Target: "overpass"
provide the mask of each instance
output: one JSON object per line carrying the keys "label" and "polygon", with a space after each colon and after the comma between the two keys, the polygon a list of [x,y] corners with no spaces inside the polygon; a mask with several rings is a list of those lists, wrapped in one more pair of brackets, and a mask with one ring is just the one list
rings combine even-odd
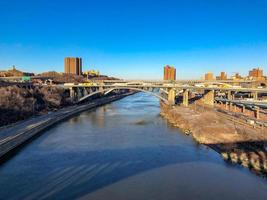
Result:
{"label": "overpass", "polygon": [[154,80],[125,80],[122,79],[118,80],[106,80],[100,81],[106,84],[117,83],[122,83],[135,82],[142,83],[140,82],[151,83],[155,83],[153,84],[162,83],[170,83],[183,84],[187,84],[191,85],[201,83],[205,84],[216,83],[223,83],[237,86],[248,85],[251,87],[262,86],[267,86],[267,80],[252,80],[248,79],[234,80],[226,79],[228,80],[203,80],[199,79],[183,80],[170,81]]}
{"label": "overpass", "polygon": [[178,82],[169,83],[164,81],[129,81],[113,80],[111,81],[106,81],[90,84],[77,84],[79,85],[72,84],[68,84],[64,85],[65,88],[70,90],[70,95],[74,101],[80,102],[94,95],[99,94],[107,94],[112,91],[117,90],[129,90],[145,92],[155,96],[169,104],[173,105],[177,102],[175,100],[178,95],[182,95],[183,98],[182,103],[185,107],[189,105],[189,98],[190,94],[194,92],[203,94],[202,99],[204,103],[213,106],[215,101],[216,94],[224,92],[229,100],[233,100],[235,93],[241,92],[250,94],[256,101],[259,94],[267,94],[267,88],[255,88],[233,87],[220,87],[212,85],[202,87],[186,84],[182,84]]}

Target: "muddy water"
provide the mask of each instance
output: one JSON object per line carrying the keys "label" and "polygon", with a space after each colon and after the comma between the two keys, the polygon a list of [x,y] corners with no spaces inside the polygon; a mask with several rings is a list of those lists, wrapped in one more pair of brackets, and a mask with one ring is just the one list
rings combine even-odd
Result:
{"label": "muddy water", "polygon": [[178,129],[171,127],[159,114],[160,110],[158,100],[145,94],[139,93],[93,110],[85,112],[50,129],[26,146],[17,154],[0,166],[0,199],[117,199],[201,199],[267,199],[267,180],[250,173],[247,169],[224,162],[220,155],[206,146],[198,145],[190,138],[180,133]]}

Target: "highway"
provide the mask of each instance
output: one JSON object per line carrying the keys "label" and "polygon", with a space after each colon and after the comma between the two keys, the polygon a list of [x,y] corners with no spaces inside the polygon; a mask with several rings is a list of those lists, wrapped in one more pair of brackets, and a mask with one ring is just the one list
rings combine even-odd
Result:
{"label": "highway", "polygon": [[226,102],[230,102],[234,103],[238,105],[246,105],[248,107],[252,108],[256,107],[256,106],[261,108],[263,109],[267,109],[267,102],[256,101],[240,100],[230,100],[223,98],[216,97],[215,100],[217,101]]}
{"label": "highway", "polygon": [[130,82],[126,83],[116,83],[108,85],[101,83],[93,85],[74,85],[76,84],[70,85],[64,85],[65,88],[93,88],[97,87],[110,88],[118,88],[116,89],[124,88],[122,89],[129,88],[127,89],[136,88],[160,88],[167,89],[190,90],[207,90],[224,91],[243,92],[252,92],[263,93],[267,93],[267,88],[249,88],[229,87],[225,88],[221,87],[212,87],[214,86],[209,87],[205,87],[191,86],[178,84],[164,83],[158,83],[156,84],[144,82],[142,83],[133,83]]}
{"label": "highway", "polygon": [[95,100],[89,103],[81,105],[76,105],[61,109],[55,112],[51,112],[45,115],[29,118],[31,119],[24,120],[15,124],[0,128],[0,158],[4,155],[11,150],[15,148],[46,128],[65,119],[85,110],[86,110],[117,100],[126,96],[131,95],[129,94],[125,94],[117,96],[111,96],[100,99]]}

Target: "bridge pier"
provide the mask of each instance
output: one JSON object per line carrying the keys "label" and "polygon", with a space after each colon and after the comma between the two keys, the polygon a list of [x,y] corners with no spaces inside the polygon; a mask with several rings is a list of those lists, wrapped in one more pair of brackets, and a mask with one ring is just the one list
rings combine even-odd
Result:
{"label": "bridge pier", "polygon": [[77,100],[78,100],[83,97],[84,89],[85,88],[77,88],[77,94],[76,92],[77,96]]}
{"label": "bridge pier", "polygon": [[212,106],[214,106],[214,90],[205,90],[204,93],[203,100],[205,104]]}
{"label": "bridge pier", "polygon": [[170,89],[168,93],[168,101],[170,105],[175,105],[175,99],[176,93],[175,89]]}
{"label": "bridge pier", "polygon": [[85,87],[83,91],[83,96],[85,96],[89,94],[88,89]]}
{"label": "bridge pier", "polygon": [[232,91],[229,90],[227,93],[227,99],[229,100],[233,100],[232,95]]}
{"label": "bridge pier", "polygon": [[237,107],[235,103],[234,106],[234,112],[237,112]]}
{"label": "bridge pier", "polygon": [[255,92],[251,95],[253,95],[253,99],[256,100],[258,100],[258,92]]}
{"label": "bridge pier", "polygon": [[99,92],[103,92],[104,90],[104,88],[103,87],[99,87]]}
{"label": "bridge pier", "polygon": [[260,109],[257,105],[255,108],[255,117],[256,119],[260,119]]}
{"label": "bridge pier", "polygon": [[225,110],[228,110],[228,102],[225,102]]}
{"label": "bridge pier", "polygon": [[229,106],[229,110],[231,113],[233,105],[233,104],[234,103],[230,102]]}
{"label": "bridge pier", "polygon": [[70,93],[70,97],[73,102],[75,99],[76,93],[75,95],[75,90],[72,86],[70,89],[69,87]]}
{"label": "bridge pier", "polygon": [[242,105],[242,113],[245,114],[246,110],[246,109],[245,105]]}
{"label": "bridge pier", "polygon": [[189,93],[188,89],[184,89],[183,92],[183,105],[186,107],[188,107],[189,102],[188,101],[189,97]]}

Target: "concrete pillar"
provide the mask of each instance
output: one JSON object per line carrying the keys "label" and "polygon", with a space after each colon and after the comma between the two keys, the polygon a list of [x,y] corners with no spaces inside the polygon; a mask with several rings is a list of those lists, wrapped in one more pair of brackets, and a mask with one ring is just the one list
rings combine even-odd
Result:
{"label": "concrete pillar", "polygon": [[232,100],[235,100],[235,93],[233,93],[232,96]]}
{"label": "concrete pillar", "polygon": [[237,110],[237,106],[235,104],[234,106],[234,112],[238,111]]}
{"label": "concrete pillar", "polygon": [[225,102],[225,110],[228,110],[228,102]]}
{"label": "concrete pillar", "polygon": [[197,104],[195,100],[194,103],[194,110],[197,111]]}
{"label": "concrete pillar", "polygon": [[222,102],[220,100],[218,103],[219,108],[222,108]]}
{"label": "concrete pillar", "polygon": [[75,99],[75,92],[74,88],[71,87],[69,90],[70,90],[70,96],[72,101],[76,100]]}
{"label": "concrete pillar", "polygon": [[83,97],[83,88],[79,87],[77,87],[77,91],[76,96],[77,94],[77,100],[78,100]]}
{"label": "concrete pillar", "polygon": [[246,110],[245,105],[242,105],[242,113],[245,114]]}
{"label": "concrete pillar", "polygon": [[98,88],[100,92],[103,92],[104,91],[103,87],[100,87]]}
{"label": "concrete pillar", "polygon": [[254,92],[253,94],[253,98],[254,100],[258,100],[258,92]]}
{"label": "concrete pillar", "polygon": [[256,119],[260,119],[260,109],[257,105],[255,108],[255,117]]}
{"label": "concrete pillar", "polygon": [[89,94],[88,89],[89,88],[84,88],[84,96],[88,95]]}
{"label": "concrete pillar", "polygon": [[189,101],[188,103],[189,96],[189,92],[186,88],[184,91],[183,89],[183,105],[187,107],[188,107]]}
{"label": "concrete pillar", "polygon": [[229,104],[229,111],[232,111],[233,103],[231,101]]}
{"label": "concrete pillar", "polygon": [[176,97],[175,89],[170,89],[168,93],[168,101],[170,105],[175,105],[175,95]]}
{"label": "concrete pillar", "polygon": [[232,93],[233,92],[229,91],[227,93],[227,98],[228,100],[232,100]]}
{"label": "concrete pillar", "polygon": [[203,99],[205,104],[212,106],[214,106],[214,90],[205,90]]}

